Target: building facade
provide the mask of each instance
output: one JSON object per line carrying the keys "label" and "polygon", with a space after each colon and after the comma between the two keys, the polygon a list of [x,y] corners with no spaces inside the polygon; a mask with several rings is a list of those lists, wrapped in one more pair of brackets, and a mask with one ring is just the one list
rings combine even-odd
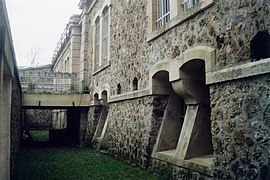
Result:
{"label": "building facade", "polygon": [[270,137],[269,112],[270,45],[269,24],[270,1],[259,1],[183,0],[162,0],[113,1],[109,0],[80,0],[79,7],[82,11],[78,25],[80,32],[80,51],[79,55],[81,79],[82,84],[89,87],[90,105],[87,122],[81,122],[82,140],[87,144],[94,144],[98,149],[102,149],[130,163],[156,171],[163,171],[179,179],[197,179],[204,178],[225,179],[268,179],[270,175],[269,156]]}

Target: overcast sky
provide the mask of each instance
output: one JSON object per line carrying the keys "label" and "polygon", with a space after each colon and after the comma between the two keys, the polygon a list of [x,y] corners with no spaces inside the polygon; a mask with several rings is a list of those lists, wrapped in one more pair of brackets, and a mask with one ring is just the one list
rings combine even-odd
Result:
{"label": "overcast sky", "polygon": [[6,0],[8,12],[11,28],[15,50],[17,62],[18,66],[30,66],[31,51],[37,51],[38,55],[36,59],[36,64],[41,65],[50,64],[53,52],[60,37],[69,20],[69,17],[73,14],[80,14],[80,11],[78,7],[79,0]]}

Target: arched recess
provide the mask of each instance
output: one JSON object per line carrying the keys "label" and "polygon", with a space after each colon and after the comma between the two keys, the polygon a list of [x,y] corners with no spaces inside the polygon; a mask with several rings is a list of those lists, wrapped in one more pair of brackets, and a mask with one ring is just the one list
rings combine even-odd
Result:
{"label": "arched recess", "polygon": [[135,77],[132,82],[132,90],[134,91],[138,90],[138,81],[137,77]]}
{"label": "arched recess", "polygon": [[196,104],[205,102],[210,100],[209,95],[209,89],[206,85],[205,78],[205,64],[204,60],[198,59],[193,59],[183,64],[179,69],[179,79],[175,81],[172,81],[171,83],[175,92],[185,99],[185,103],[188,104]]}
{"label": "arched recess", "polygon": [[110,90],[110,86],[107,84],[103,84],[102,86],[93,88],[93,92],[94,96],[93,98],[94,102],[94,105],[101,105],[100,102],[101,104],[100,100],[101,100],[103,96],[102,94],[105,90],[107,93],[107,101],[109,101],[110,93],[109,95]]}
{"label": "arched recess", "polygon": [[107,141],[105,136],[106,134],[106,132],[108,121],[109,106],[108,101],[108,92],[105,90],[104,89],[101,93],[101,96],[100,103],[102,106],[102,108],[101,113],[99,118],[97,127],[95,133],[94,132],[93,142],[96,142],[95,146],[96,146],[98,150],[100,148],[102,144],[106,144],[106,140]]}
{"label": "arched recess", "polygon": [[169,152],[175,152],[177,147],[179,137],[181,132],[184,119],[183,119],[185,111],[184,112],[184,107],[185,105],[183,99],[176,94],[175,93],[169,81],[169,72],[165,71],[158,71],[157,73],[153,75],[152,80],[153,78],[153,92],[154,92],[159,95],[167,95],[169,96],[167,105],[158,137],[158,141],[157,142],[155,151],[158,152],[166,151]]}
{"label": "arched recess", "polygon": [[170,83],[169,82],[169,72],[167,71],[161,70],[154,74],[151,79],[152,81],[152,85],[151,90],[152,88],[152,94],[160,94],[158,95],[165,94],[171,94],[172,92],[172,88]]}
{"label": "arched recess", "polygon": [[216,59],[216,52],[214,48],[206,46],[198,46],[193,48],[192,48],[183,53],[180,57],[173,61],[170,61],[169,63],[170,69],[169,67],[170,77],[170,81],[174,81],[179,79],[180,78],[180,74],[179,67],[181,67],[188,62],[193,60],[195,59],[199,59],[204,61],[205,65],[205,74],[209,73],[209,72],[213,71]]}
{"label": "arched recess", "polygon": [[211,132],[210,111],[211,113],[210,105],[210,101],[209,88],[206,84],[205,77],[205,61],[200,59],[193,59],[188,61],[181,66],[179,70],[180,78],[179,80],[171,82],[175,93],[184,99],[185,103],[187,107],[183,125],[184,130],[181,134],[179,138],[179,147],[177,151],[176,155],[185,159],[188,159],[212,154],[213,150]]}
{"label": "arched recess", "polygon": [[[150,92],[152,94],[168,94],[166,89],[169,89],[165,87],[171,86],[168,83],[169,79],[170,64],[166,61],[162,62],[160,62],[154,66],[151,70],[149,74],[150,74],[149,82]],[[164,80],[166,81],[163,80],[167,78],[168,80]],[[168,77],[167,75],[168,73]]]}
{"label": "arched recess", "polygon": [[120,83],[117,84],[116,94],[118,95],[122,94],[122,88]]}
{"label": "arched recess", "polygon": [[[170,62],[162,67],[167,67],[168,71],[163,70],[152,73],[151,82],[152,94],[166,94],[170,96],[168,102],[156,143],[153,150],[152,157],[167,161],[174,164],[181,161],[190,162],[195,163],[210,169],[211,167],[213,149],[211,140],[210,103],[209,89],[206,85],[206,72],[207,66],[205,60],[197,58],[187,58],[182,61],[174,62]],[[154,68],[155,70],[161,68],[158,64],[158,68]],[[172,138],[171,134],[175,135]]]}
{"label": "arched recess", "polygon": [[94,100],[94,105],[100,105],[99,99],[99,95],[100,94],[96,93],[94,95],[93,102]]}
{"label": "arched recess", "polygon": [[101,98],[100,102],[102,106],[107,107],[108,107],[108,94],[106,90],[104,90],[104,92],[103,90],[101,94]]}

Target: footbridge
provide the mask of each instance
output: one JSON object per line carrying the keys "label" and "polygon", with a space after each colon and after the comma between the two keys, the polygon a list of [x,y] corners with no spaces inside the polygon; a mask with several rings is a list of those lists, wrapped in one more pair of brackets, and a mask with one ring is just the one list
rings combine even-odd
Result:
{"label": "footbridge", "polygon": [[87,121],[87,117],[89,106],[89,94],[61,94],[39,93],[23,93],[23,101],[22,105],[25,110],[24,113],[24,121],[25,119],[24,128],[27,129],[49,129],[49,141],[51,145],[70,145],[68,144],[78,145],[84,143],[84,139],[85,125]]}
{"label": "footbridge", "polygon": [[74,144],[78,145],[84,143],[84,134],[87,121],[90,98],[88,86],[84,86],[79,78],[80,74],[69,73],[53,72],[47,66],[41,67],[31,68],[25,68],[20,71],[20,77],[23,95],[22,96],[22,106],[24,110],[24,129],[28,130],[35,129],[37,130],[42,129],[49,129],[49,140],[52,145],[65,145]]}
{"label": "footbridge", "polygon": [[26,109],[63,109],[75,107],[80,108],[89,107],[89,97],[91,97],[87,94],[58,94],[38,93],[24,93],[23,96],[23,108]]}

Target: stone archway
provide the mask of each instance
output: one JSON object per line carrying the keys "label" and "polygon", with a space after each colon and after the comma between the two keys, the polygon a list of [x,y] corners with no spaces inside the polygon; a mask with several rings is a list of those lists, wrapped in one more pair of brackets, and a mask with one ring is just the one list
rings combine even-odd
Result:
{"label": "stone archway", "polygon": [[[203,170],[206,168],[211,169],[213,149],[211,138],[210,103],[209,89],[206,84],[206,73],[211,71],[211,68],[215,59],[215,53],[214,49],[200,46],[192,49],[183,54],[179,59],[172,61],[163,61],[155,65],[150,72],[150,84],[152,94],[169,94],[169,99],[157,140],[153,150],[152,157],[178,165],[186,165],[189,167],[194,167],[186,164],[191,163],[201,165]],[[164,72],[168,72],[164,81]],[[173,133],[174,138],[170,137]]]}
{"label": "stone archway", "polygon": [[102,107],[102,109],[99,117],[97,126],[94,134],[93,141],[93,142],[97,143],[94,145],[99,149],[101,148],[102,144],[106,144],[106,132],[108,120],[109,107],[108,100],[108,92],[105,90],[104,89],[101,93],[101,98],[99,101],[99,102]]}
{"label": "stone archway", "polygon": [[176,151],[179,138],[182,129],[184,112],[184,102],[182,98],[175,93],[169,81],[169,72],[165,71],[158,71],[153,77],[153,89],[155,93],[164,95],[168,95],[169,97],[167,106],[160,131],[158,141],[156,147],[156,151],[159,152],[166,151],[172,153]]}
{"label": "stone archway", "polygon": [[178,147],[176,155],[184,159],[188,159],[205,155],[213,154],[213,150],[211,138],[210,106],[210,100],[209,89],[206,85],[205,78],[205,64],[203,60],[198,59],[194,59],[187,62],[180,67],[180,79],[176,81],[171,82],[173,88],[175,93],[184,99],[186,106],[187,106],[183,126],[184,132],[183,130],[179,138]]}

